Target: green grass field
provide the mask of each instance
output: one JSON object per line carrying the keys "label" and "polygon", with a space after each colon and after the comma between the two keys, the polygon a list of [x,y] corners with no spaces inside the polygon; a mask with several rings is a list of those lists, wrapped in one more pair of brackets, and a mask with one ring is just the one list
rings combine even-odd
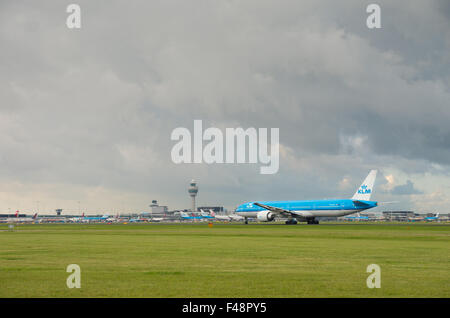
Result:
{"label": "green grass field", "polygon": [[[207,224],[115,224],[81,225],[77,224],[17,225],[15,231],[9,232],[6,224],[0,224],[0,297],[450,297],[450,224],[332,224],[288,226],[273,224],[216,224],[210,229]],[[81,289],[69,289],[66,285],[67,274],[66,267],[70,264],[78,264],[81,268]],[[381,267],[381,289],[368,289],[366,267],[373,262]]]}

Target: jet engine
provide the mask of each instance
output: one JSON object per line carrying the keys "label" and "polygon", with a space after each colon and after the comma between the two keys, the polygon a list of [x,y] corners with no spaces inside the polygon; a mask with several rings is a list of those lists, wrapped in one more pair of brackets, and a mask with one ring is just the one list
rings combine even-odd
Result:
{"label": "jet engine", "polygon": [[257,220],[261,222],[269,222],[274,220],[275,219],[275,215],[272,213],[268,211],[262,211],[257,213]]}

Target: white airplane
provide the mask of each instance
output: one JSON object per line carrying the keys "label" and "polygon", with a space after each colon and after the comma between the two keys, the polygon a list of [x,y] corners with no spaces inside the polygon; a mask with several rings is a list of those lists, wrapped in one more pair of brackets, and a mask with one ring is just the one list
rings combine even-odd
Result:
{"label": "white airplane", "polygon": [[200,211],[200,216],[204,219],[215,219],[215,215],[213,211],[210,210],[210,213],[208,213],[204,211],[201,208]]}
{"label": "white airplane", "polygon": [[89,223],[92,221],[100,221],[105,222],[111,219],[112,219],[109,215],[105,214],[104,215],[100,217],[94,216],[85,216],[85,215],[84,211],[81,216],[77,217],[70,218],[69,221],[77,223]]}
{"label": "white airplane", "polygon": [[[216,220],[223,221],[231,221],[231,218],[229,216],[225,215],[216,215],[214,211],[212,209],[208,210],[210,211],[209,215]],[[207,213],[202,210],[201,209],[202,213]]]}
{"label": "white airplane", "polygon": [[112,217],[109,217],[105,220],[108,222],[117,222],[119,218],[117,214],[116,216]]}
{"label": "white airplane", "polygon": [[15,217],[13,217],[7,218],[6,222],[9,223],[32,223],[37,221],[37,213],[34,214],[31,218],[29,217],[19,217],[19,211],[16,211],[15,213]]}
{"label": "white airplane", "polygon": [[229,217],[230,217],[232,221],[240,221],[244,220],[244,217],[236,214],[230,214]]}
{"label": "white airplane", "polygon": [[358,221],[364,220],[365,221],[369,221],[370,218],[367,216],[361,216],[360,213],[357,213],[356,216],[351,215],[345,216],[344,217],[345,220]]}
{"label": "white airplane", "polygon": [[[244,219],[244,217],[235,214],[223,215],[218,215],[211,209],[210,208],[210,213],[209,215],[213,217],[215,219],[221,221],[240,221]],[[203,213],[203,210],[202,211]]]}

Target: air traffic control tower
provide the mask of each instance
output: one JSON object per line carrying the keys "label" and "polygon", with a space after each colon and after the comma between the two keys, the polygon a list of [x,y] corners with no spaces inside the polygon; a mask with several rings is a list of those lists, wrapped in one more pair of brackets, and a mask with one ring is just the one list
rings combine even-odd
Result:
{"label": "air traffic control tower", "polygon": [[195,180],[193,178],[190,183],[190,185],[188,189],[188,192],[192,199],[192,212],[195,212],[195,198],[198,192],[198,188]]}

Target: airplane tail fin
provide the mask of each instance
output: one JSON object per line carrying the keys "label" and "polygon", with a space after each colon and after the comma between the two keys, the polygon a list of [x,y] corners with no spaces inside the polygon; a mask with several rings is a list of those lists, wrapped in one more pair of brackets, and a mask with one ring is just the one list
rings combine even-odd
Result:
{"label": "airplane tail fin", "polygon": [[355,193],[352,198],[352,200],[358,200],[369,201],[372,193],[373,191],[373,187],[375,182],[377,171],[378,170],[371,170],[369,174]]}

